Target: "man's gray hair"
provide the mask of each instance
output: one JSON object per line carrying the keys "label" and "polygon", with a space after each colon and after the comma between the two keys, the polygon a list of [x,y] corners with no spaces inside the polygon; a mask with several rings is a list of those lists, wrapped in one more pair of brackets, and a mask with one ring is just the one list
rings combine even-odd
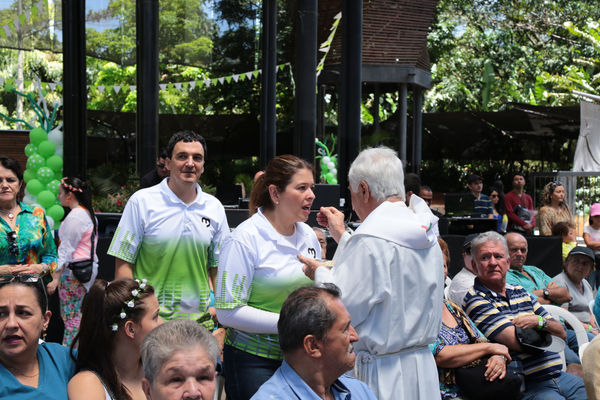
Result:
{"label": "man's gray hair", "polygon": [[397,197],[405,201],[404,175],[402,163],[394,150],[386,147],[378,147],[376,148],[369,148],[361,151],[351,165],[349,171],[349,181],[352,191],[357,192],[360,181],[365,181],[368,185],[372,196],[380,203],[391,197]]}
{"label": "man's gray hair", "polygon": [[219,347],[217,341],[208,330],[196,322],[189,320],[171,320],[155,328],[147,335],[142,344],[141,351],[144,375],[152,384],[156,375],[164,364],[178,351],[191,349],[199,346],[205,350],[213,361],[213,364],[216,366],[219,353]]}
{"label": "man's gray hair", "polygon": [[497,232],[493,231],[488,231],[478,235],[478,236],[471,241],[471,253],[475,259],[480,246],[488,242],[496,242],[502,244],[505,250],[507,257],[508,255],[508,247],[505,238]]}

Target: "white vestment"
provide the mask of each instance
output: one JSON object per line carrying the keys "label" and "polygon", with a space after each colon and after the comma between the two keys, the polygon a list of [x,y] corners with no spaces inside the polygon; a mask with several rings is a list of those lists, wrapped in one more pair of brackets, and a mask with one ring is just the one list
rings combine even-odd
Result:
{"label": "white vestment", "polygon": [[384,202],[368,215],[359,228],[351,236],[345,232],[339,244],[334,259],[334,268],[318,267],[314,281],[318,284],[331,281],[341,288],[343,301],[349,312],[359,340],[354,347],[357,354],[354,375],[372,389],[379,400],[423,400],[440,399],[437,367],[428,346],[436,340],[441,327],[443,288],[443,256],[432,228],[438,220],[431,212],[424,201],[414,196],[416,200],[411,197],[411,207],[407,208],[403,202]]}

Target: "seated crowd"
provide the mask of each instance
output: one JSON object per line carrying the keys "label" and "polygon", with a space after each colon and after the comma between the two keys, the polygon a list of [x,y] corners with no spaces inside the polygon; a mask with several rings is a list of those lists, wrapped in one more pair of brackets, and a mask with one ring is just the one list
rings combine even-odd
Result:
{"label": "seated crowd", "polygon": [[[0,315],[3,321],[0,349],[1,398],[97,399],[155,399],[212,398],[217,388],[220,347],[214,336],[198,323],[188,320],[161,321],[153,287],[145,281],[122,279],[109,283],[98,278],[84,299],[81,325],[70,350],[58,344],[38,341],[47,327],[50,315],[45,285],[37,274],[3,276],[0,285]],[[565,271],[552,280],[536,267],[524,265],[527,243],[520,234],[510,234],[507,239],[495,232],[486,232],[469,239],[468,247],[475,276],[460,304],[442,299],[442,325],[437,340],[429,346],[438,367],[442,399],[465,398],[588,399],[582,378],[563,370],[555,338],[566,340],[565,355],[570,346],[569,333],[573,328],[554,318],[543,308],[546,303],[560,304],[574,314],[592,339],[597,332],[594,317],[587,306],[594,296],[585,278],[594,268],[594,253],[589,248],[578,246],[572,249],[565,262]],[[366,384],[346,374],[356,364],[354,345],[359,339],[336,285],[324,283],[295,289],[283,303],[277,325],[284,361],[251,399],[294,398],[333,398],[376,399]],[[446,273],[449,256],[447,244],[439,238]],[[596,359],[596,346],[589,345],[590,362]],[[566,362],[580,364],[576,348],[572,360]],[[546,334],[553,335],[554,340],[540,344]],[[479,380],[472,374],[480,370]]]}
{"label": "seated crowd", "polygon": [[[175,134],[162,158],[169,174],[162,181],[133,195],[124,212],[108,253],[116,257],[114,282],[94,278],[99,267],[93,256],[97,226],[93,212],[87,214],[71,253],[82,242],[89,242],[80,260],[89,259],[91,279],[76,283],[80,276],[71,271],[71,257],[57,257],[42,210],[15,200],[24,177],[2,163],[0,183],[12,191],[5,204],[13,211],[0,219],[11,231],[0,239],[0,398],[29,399],[209,399],[217,397],[223,383],[228,399],[473,399],[573,399],[600,398],[600,381],[595,381],[596,359],[600,365],[597,318],[600,314],[600,301],[594,302],[595,276],[590,277],[599,258],[600,204],[591,206],[590,226],[584,233],[586,247],[576,245],[571,217],[561,182],[551,182],[544,188],[544,205],[536,215],[522,175],[513,176],[512,190],[505,194],[500,183],[484,194],[482,177],[473,174],[466,179],[477,217],[497,219],[497,230],[466,236],[462,246],[463,268],[443,291],[451,253],[439,235],[438,222],[442,215],[431,211],[432,189],[421,185],[417,174],[405,174],[396,153],[387,147],[363,150],[351,165],[348,178],[353,209],[362,222],[352,234],[346,230],[344,213],[332,207],[322,207],[316,219],[326,230],[314,230],[306,224],[314,197],[314,167],[293,155],[276,156],[256,180],[250,199],[251,216],[231,232],[222,206],[214,197],[204,194],[197,182],[204,169],[206,142],[192,131]],[[527,265],[528,239],[537,225],[543,235],[559,235],[563,238],[564,270],[552,279],[538,266]],[[48,290],[65,296],[78,288],[78,306],[67,302],[63,310],[70,348],[42,340],[49,323]],[[28,214],[40,230],[37,262],[15,233]],[[85,192],[70,180],[62,182],[59,197],[74,210],[80,208],[77,197],[68,194]],[[555,316],[557,305],[576,318],[568,323]],[[586,348],[578,348],[581,335],[593,342]],[[327,250],[327,234],[339,245]],[[324,263],[328,251],[334,259]]]}

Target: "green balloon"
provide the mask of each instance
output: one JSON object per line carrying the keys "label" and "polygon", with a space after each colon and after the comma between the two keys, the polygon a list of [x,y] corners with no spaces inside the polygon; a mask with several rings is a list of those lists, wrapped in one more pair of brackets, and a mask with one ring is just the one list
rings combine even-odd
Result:
{"label": "green balloon", "polygon": [[43,140],[38,146],[38,153],[45,158],[49,158],[51,156],[55,153],[55,144],[48,140]]}
{"label": "green balloon", "polygon": [[334,177],[330,183],[334,185],[338,184],[338,182],[337,178]]}
{"label": "green balloon", "polygon": [[30,131],[29,135],[30,139],[30,142],[34,144],[34,145],[38,145],[42,142],[46,140],[48,136],[46,131],[44,129],[40,128],[35,128]]}
{"label": "green balloon", "polygon": [[59,193],[60,181],[53,179],[53,180],[49,182],[46,186],[46,189],[50,191],[55,195],[56,195]]}
{"label": "green balloon", "polygon": [[46,165],[50,168],[56,173],[62,174],[63,161],[62,157],[61,157],[57,155],[53,155],[46,160]]}
{"label": "green balloon", "polygon": [[64,214],[64,209],[61,205],[55,204],[50,207],[47,211],[47,215],[51,217],[55,222],[55,228],[57,223],[63,218]]}
{"label": "green balloon", "polygon": [[45,185],[51,181],[54,177],[54,171],[48,167],[45,166],[38,169],[37,174],[39,181]]}
{"label": "green balloon", "polygon": [[28,192],[35,196],[43,190],[44,186],[39,180],[35,179],[31,179],[27,184],[26,189],[27,187]]}
{"label": "green balloon", "polygon": [[47,190],[40,191],[37,197],[39,204],[46,209],[47,209],[53,205],[54,205],[57,200],[56,195],[54,195],[51,191]]}
{"label": "green balloon", "polygon": [[24,150],[25,154],[29,157],[36,153],[38,150],[37,146],[34,146],[36,145],[29,143],[31,144],[26,145]]}
{"label": "green balloon", "polygon": [[36,153],[34,154],[28,158],[26,166],[27,169],[31,169],[32,171],[36,171],[41,167],[45,165],[45,159],[40,155]]}
{"label": "green balloon", "polygon": [[27,183],[33,179],[36,179],[37,176],[36,172],[35,172],[30,169],[26,169],[24,172],[24,181]]}

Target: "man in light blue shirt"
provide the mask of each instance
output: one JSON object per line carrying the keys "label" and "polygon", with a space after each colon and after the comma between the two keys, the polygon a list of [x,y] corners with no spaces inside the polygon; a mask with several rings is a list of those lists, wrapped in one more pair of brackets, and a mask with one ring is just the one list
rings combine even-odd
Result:
{"label": "man in light blue shirt", "polygon": [[361,381],[343,374],[353,368],[356,356],[353,350],[353,343],[358,341],[358,337],[350,322],[350,315],[341,300],[339,288],[333,284],[328,283],[320,287],[306,287],[297,289],[289,295],[282,307],[278,323],[278,329],[280,345],[284,355],[284,360],[281,366],[269,380],[263,384],[251,400],[282,399],[300,399],[371,400],[377,400],[371,390]]}
{"label": "man in light blue shirt", "polygon": [[539,268],[534,266],[524,265],[527,256],[528,248],[527,240],[522,234],[512,232],[506,235],[506,239],[509,253],[510,269],[507,273],[506,278],[507,283],[514,285],[520,285],[527,291],[541,304],[562,304],[570,301],[571,297],[567,288],[560,286]]}

